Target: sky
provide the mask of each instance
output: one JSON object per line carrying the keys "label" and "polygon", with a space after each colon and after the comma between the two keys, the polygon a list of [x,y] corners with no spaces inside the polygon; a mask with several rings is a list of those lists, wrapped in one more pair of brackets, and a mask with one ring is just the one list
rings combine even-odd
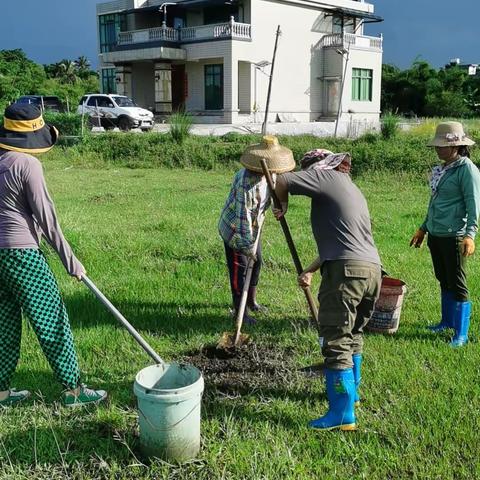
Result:
{"label": "sky", "polygon": [[[454,2],[443,0],[368,0],[375,5],[375,12],[384,18],[384,22],[368,25],[365,34],[370,35],[384,34],[384,63],[391,63],[403,68],[408,68],[416,58],[424,59],[434,66],[439,67],[447,63],[453,58],[460,58],[463,63],[480,63],[480,0],[458,0]],[[0,11],[0,50],[22,48],[31,59],[39,63],[55,63],[65,58],[74,59],[83,54],[92,62],[94,68],[97,64],[97,49],[95,11],[96,0],[0,0],[2,4]]]}

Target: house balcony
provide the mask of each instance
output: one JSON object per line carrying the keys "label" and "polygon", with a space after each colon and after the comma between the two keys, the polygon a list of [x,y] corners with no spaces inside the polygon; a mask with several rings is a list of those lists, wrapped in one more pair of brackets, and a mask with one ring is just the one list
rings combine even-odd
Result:
{"label": "house balcony", "polygon": [[230,22],[226,23],[183,28],[179,29],[179,39],[180,43],[192,43],[200,41],[205,41],[221,39],[244,40],[248,41],[251,40],[251,24],[240,23],[232,20]]}
{"label": "house balcony", "polygon": [[182,28],[176,29],[164,26],[147,29],[123,32],[119,32],[115,50],[123,50],[141,48],[148,48],[160,42],[175,44],[180,44],[229,39],[236,40],[251,40],[251,25],[232,21],[225,23]]}
{"label": "house balcony", "polygon": [[348,48],[346,49],[354,48],[377,51],[382,51],[383,43],[383,37],[374,37],[359,35],[348,33],[338,33],[336,34],[330,34],[323,36],[320,46],[324,48],[332,47],[337,48]]}

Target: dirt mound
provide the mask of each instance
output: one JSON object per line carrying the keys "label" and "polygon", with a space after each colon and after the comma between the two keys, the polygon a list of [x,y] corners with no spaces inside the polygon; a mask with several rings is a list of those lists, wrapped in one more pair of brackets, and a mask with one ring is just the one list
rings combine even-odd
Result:
{"label": "dirt mound", "polygon": [[259,345],[250,343],[242,347],[232,350],[217,349],[216,346],[206,346],[199,351],[191,353],[182,360],[194,365],[201,370],[206,383],[207,389],[219,391],[223,393],[237,394],[249,392],[259,389],[267,389],[272,387],[289,386],[299,378],[294,359],[294,349],[282,349],[274,345]]}

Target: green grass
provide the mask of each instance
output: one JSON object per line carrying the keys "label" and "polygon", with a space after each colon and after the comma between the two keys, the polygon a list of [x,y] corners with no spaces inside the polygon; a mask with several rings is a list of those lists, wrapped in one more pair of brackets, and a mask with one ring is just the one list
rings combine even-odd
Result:
{"label": "green grass", "polygon": [[[479,262],[474,258],[469,265],[474,308],[471,344],[454,352],[443,337],[428,333],[424,325],[439,320],[439,295],[427,249],[415,250],[408,248],[409,239],[421,221],[427,205],[428,189],[421,178],[378,173],[357,181],[369,201],[376,240],[387,272],[406,281],[409,288],[398,333],[393,336],[367,335],[362,392],[365,401],[357,412],[359,429],[356,433],[317,433],[306,429],[306,423],[326,411],[325,391],[319,380],[308,380],[294,373],[282,385],[256,389],[236,397],[218,397],[207,390],[203,401],[202,448],[199,459],[180,467],[156,461],[145,467],[136,457],[136,410],[132,387],[135,374],[150,362],[147,356],[83,286],[67,276],[53,253],[48,254],[67,303],[85,382],[109,391],[110,401],[96,410],[69,412],[58,405],[60,391],[29,327],[24,328],[21,359],[13,385],[34,391],[34,401],[24,406],[0,412],[0,479],[90,479],[96,478],[127,479],[319,479],[478,478],[480,474],[480,408],[478,328]],[[213,343],[232,325],[228,315],[229,291],[223,249],[215,227],[234,172],[160,169],[84,169],[57,161],[46,164],[47,178],[66,235],[93,280],[166,360],[178,359],[205,344]],[[260,299],[271,311],[251,333],[258,344],[277,344],[277,348],[292,349],[298,368],[321,360],[314,330],[306,329],[307,307],[303,296],[295,284],[296,275],[280,227],[269,213],[264,232],[265,266],[261,277]],[[287,217],[304,264],[316,256],[309,224],[309,201],[295,196]]]}

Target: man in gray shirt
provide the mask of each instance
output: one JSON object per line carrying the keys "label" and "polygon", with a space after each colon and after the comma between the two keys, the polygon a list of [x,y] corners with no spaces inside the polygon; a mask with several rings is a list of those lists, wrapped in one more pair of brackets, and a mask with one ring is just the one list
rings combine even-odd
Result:
{"label": "man in gray shirt", "polygon": [[299,277],[300,286],[305,287],[310,285],[313,272],[321,269],[322,279],[319,294],[319,318],[322,352],[325,359],[325,374],[329,407],[327,414],[309,423],[310,427],[326,430],[337,428],[344,430],[355,430],[354,405],[360,403],[358,392],[363,344],[363,329],[370,318],[380,291],[381,277],[381,262],[372,236],[370,216],[365,198],[349,176],[351,159],[349,154],[336,154],[323,150],[315,150],[306,154],[301,162],[303,171],[284,174],[277,179],[276,192],[282,205],[282,210],[274,210],[275,217],[279,218],[286,213],[288,205],[288,194],[311,197],[311,225],[318,249],[319,256]]}

